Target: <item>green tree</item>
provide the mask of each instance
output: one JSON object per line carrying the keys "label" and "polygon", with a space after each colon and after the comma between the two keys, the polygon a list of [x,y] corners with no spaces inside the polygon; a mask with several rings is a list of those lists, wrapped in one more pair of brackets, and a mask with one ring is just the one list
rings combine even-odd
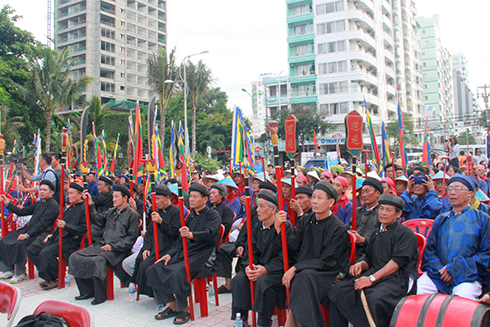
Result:
{"label": "green tree", "polygon": [[298,138],[302,147],[302,151],[305,151],[305,141],[313,139],[314,131],[315,129],[317,133],[325,133],[332,129],[332,126],[328,123],[326,121],[327,116],[316,111],[316,106],[308,105],[294,105],[291,110],[281,110],[272,115],[272,119],[279,121],[279,130],[278,134],[280,138],[285,138],[285,122],[288,116],[292,114],[296,116],[297,120],[296,130]]}
{"label": "green tree", "polygon": [[472,133],[467,130],[462,133],[461,132],[458,136],[458,140],[460,143],[460,144],[464,145],[468,143],[469,144],[477,144],[477,143],[476,139]]}
{"label": "green tree", "polygon": [[[148,83],[151,87],[153,92],[159,96],[160,100],[159,113],[160,111],[160,130],[165,131],[167,108],[170,100],[174,93],[175,83],[165,83],[166,80],[171,80],[175,82],[177,78],[177,68],[175,64],[175,54],[176,50],[174,47],[167,58],[167,53],[164,48],[159,48],[158,53],[154,53],[152,58],[148,59],[148,69],[147,73],[148,79]],[[164,143],[165,133],[162,132],[160,137],[163,145]]]}
{"label": "green tree", "polygon": [[107,116],[111,114],[109,107],[106,105],[101,105],[100,98],[94,95],[91,100],[89,106],[89,124],[88,129],[89,129],[88,133],[93,133],[92,130],[93,129],[90,122],[94,122],[96,130],[96,135],[101,135],[102,130],[104,130]]}
{"label": "green tree", "polygon": [[197,144],[196,139],[196,121],[198,102],[200,98],[209,88],[213,82],[211,71],[204,62],[201,59],[196,65],[189,61],[186,67],[186,80],[190,96],[191,103],[193,112],[192,117],[192,154],[196,154],[196,148]]}
{"label": "green tree", "polygon": [[[15,15],[15,11],[10,6],[6,5],[0,10],[0,105],[5,107],[6,116],[2,115],[2,120],[5,125],[2,129],[3,132],[10,127],[9,117],[30,117],[24,120],[22,125],[17,125],[17,135],[19,146],[23,144],[25,145],[32,141],[33,133],[39,128],[44,125],[44,119],[42,113],[31,98],[25,98],[17,91],[17,85],[23,85],[28,81],[29,75],[25,60],[25,55],[30,47],[37,44],[32,34],[15,26],[21,16]],[[7,147],[9,149],[15,140],[4,134]]]}
{"label": "green tree", "polygon": [[[1,122],[1,132],[5,139],[8,146],[10,146],[7,149],[9,152],[12,147],[15,140],[20,139],[20,134],[18,133],[19,129],[25,126],[24,120],[24,116],[13,116],[9,114],[10,109],[5,106],[0,106]],[[8,144],[7,142],[8,139]]]}
{"label": "green tree", "polygon": [[43,109],[46,122],[45,131],[45,151],[50,151],[51,133],[51,126],[52,116],[55,109],[64,105],[69,105],[73,101],[78,99],[80,94],[93,79],[89,77],[84,77],[74,81],[70,79],[71,68],[75,62],[69,58],[67,48],[60,52],[52,50],[46,47],[37,47],[32,49],[27,55],[27,59],[30,73],[30,77],[24,89],[25,96],[30,96],[35,98],[39,107]]}
{"label": "green tree", "polygon": [[[413,122],[410,119],[403,117],[403,127],[404,125],[403,134],[403,142],[405,147],[414,146],[419,144],[417,139],[415,135]],[[386,126],[386,132],[388,138],[394,138],[394,143],[390,150],[398,152],[399,148],[399,126],[398,121],[389,122]]]}

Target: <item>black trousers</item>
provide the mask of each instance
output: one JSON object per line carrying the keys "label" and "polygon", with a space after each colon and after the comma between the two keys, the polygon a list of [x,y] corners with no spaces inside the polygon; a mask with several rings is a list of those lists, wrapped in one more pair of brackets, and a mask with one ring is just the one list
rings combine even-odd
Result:
{"label": "black trousers", "polygon": [[232,276],[232,263],[233,259],[236,255],[236,250],[234,242],[229,242],[221,245],[220,249],[217,254],[217,258],[216,262],[218,269],[218,277],[231,278]]}
{"label": "black trousers", "polygon": [[107,288],[106,281],[96,277],[90,278],[92,279],[75,278],[77,286],[81,295],[94,295],[96,301],[105,301],[107,298]]}

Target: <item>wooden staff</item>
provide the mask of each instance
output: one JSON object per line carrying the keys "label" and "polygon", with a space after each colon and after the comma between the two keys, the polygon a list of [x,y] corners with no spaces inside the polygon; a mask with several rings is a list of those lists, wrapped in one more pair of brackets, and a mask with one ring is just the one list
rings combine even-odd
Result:
{"label": "wooden staff", "polygon": [[[156,260],[158,261],[160,259],[159,246],[158,229],[158,225],[155,220],[154,222],[153,220],[154,239],[154,243]],[[155,213],[157,212],[156,201],[155,178],[155,174],[153,174],[149,177],[151,177],[151,182],[152,202],[152,212]]]}
{"label": "wooden staff", "polygon": [[264,181],[267,181],[266,174],[265,158],[265,156],[261,156],[260,158],[261,158],[263,170],[264,176]]}
{"label": "wooden staff", "polygon": [[[60,185],[55,186],[60,189],[59,216],[58,220],[63,221],[64,205],[64,191],[65,173],[66,157],[66,153],[68,142],[67,128],[62,128],[61,149],[61,170]],[[62,251],[63,233],[63,229],[59,228],[59,248],[58,259],[59,257],[58,266],[58,289],[65,288],[65,280],[66,266],[63,260]]]}
{"label": "wooden staff", "polygon": [[449,162],[449,157],[446,156],[441,158],[444,160],[444,167],[443,184],[443,193],[442,197],[444,198],[445,194],[446,196],[446,191],[445,187],[446,181],[445,183],[446,177],[445,179],[447,169],[447,165]]}
{"label": "wooden staff", "polygon": [[[245,197],[246,204],[245,206],[246,210],[247,238],[248,250],[249,268],[253,271],[253,256],[252,233],[251,210],[251,203],[250,196],[249,183],[248,178],[245,178],[244,184],[245,186]],[[251,279],[250,282],[251,304],[253,308],[254,300],[254,283]],[[255,311],[252,311],[252,318],[253,326],[256,327],[256,319],[255,315],[256,315]],[[244,170],[244,174],[248,176],[248,168],[245,164]],[[241,169],[241,162],[240,164],[240,171]]]}
{"label": "wooden staff", "polygon": [[392,174],[393,182],[395,182],[396,171],[395,158],[395,152],[391,152],[392,156]]}
{"label": "wooden staff", "polygon": [[[364,155],[365,177],[365,178],[369,177],[367,175],[368,171],[367,160],[367,156],[370,152],[370,150],[362,150],[362,152]],[[381,169],[381,167],[378,168]]]}
{"label": "wooden staff", "polygon": [[232,164],[233,158],[229,158],[227,159],[229,162],[229,174],[231,178],[232,172]]}
{"label": "wooden staff", "polygon": [[[276,175],[279,210],[284,210],[283,196],[282,191],[282,187],[280,178],[281,176],[281,167],[279,162],[278,141],[278,134],[277,136],[278,128],[278,121],[272,121],[267,124],[267,127],[271,134],[271,141],[273,145],[274,156],[274,160]],[[286,228],[284,222],[281,226],[281,237],[283,257],[284,271],[286,273],[289,269],[289,263],[288,256],[287,241]],[[287,296],[287,300],[289,303],[289,288],[286,288]]]}
{"label": "wooden staff", "polygon": [[363,290],[361,290],[361,300],[363,307],[364,310],[366,314],[368,322],[370,327],[376,327],[376,325],[373,318],[368,305],[367,299]]}
{"label": "wooden staff", "polygon": [[[190,268],[188,250],[187,238],[182,236],[183,247],[185,266],[186,277],[187,281],[192,288],[192,282],[190,272]],[[185,227],[184,201],[183,196],[182,186],[180,183],[179,188],[179,205],[181,225],[181,228]],[[189,296],[189,304],[191,319],[193,322],[194,318],[194,313],[193,302],[192,289]]]}
{"label": "wooden staff", "polygon": [[131,168],[133,167],[129,168],[129,185],[131,198],[135,199],[134,198],[133,189],[133,168]]}
{"label": "wooden staff", "polygon": [[357,177],[356,172],[356,156],[353,156],[353,165],[352,186],[352,191],[353,189],[352,196],[352,203],[353,207],[352,214],[352,225],[351,230],[356,231],[357,209],[357,196],[356,181]]}
{"label": "wooden staff", "polygon": [[[5,145],[5,141],[2,134],[0,134],[0,193],[4,194],[4,157]],[[5,205],[3,201],[0,205],[1,215],[1,228],[2,238],[6,237],[8,234],[8,226],[7,222],[5,218],[4,209]]]}

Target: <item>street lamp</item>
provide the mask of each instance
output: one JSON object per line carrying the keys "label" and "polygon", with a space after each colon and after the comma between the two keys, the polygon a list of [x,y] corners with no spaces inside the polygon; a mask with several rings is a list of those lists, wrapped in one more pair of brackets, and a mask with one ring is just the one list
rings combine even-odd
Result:
{"label": "street lamp", "polygon": [[[201,52],[185,56],[181,63],[180,69],[179,70],[180,80],[176,81],[170,80],[165,80],[164,83],[168,84],[178,82],[182,82],[184,85],[184,122],[185,142],[185,155],[186,159],[189,153],[189,139],[187,119],[187,97],[189,90],[188,85],[186,79],[186,65],[184,65],[184,62],[191,57],[198,55],[205,54],[209,52],[209,51],[205,50],[207,51],[201,51]],[[184,71],[182,76],[181,72],[182,66]]]}

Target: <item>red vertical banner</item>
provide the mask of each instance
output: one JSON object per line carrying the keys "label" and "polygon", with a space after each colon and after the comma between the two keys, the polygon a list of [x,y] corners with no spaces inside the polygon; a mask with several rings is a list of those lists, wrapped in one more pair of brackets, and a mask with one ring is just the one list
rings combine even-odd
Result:
{"label": "red vertical banner", "polygon": [[355,111],[351,111],[351,112],[347,114],[345,118],[346,136],[346,148],[350,150],[362,150],[363,146],[363,139],[362,135],[363,131],[363,118],[359,113]]}
{"label": "red vertical banner", "polygon": [[316,130],[314,130],[314,139],[315,151],[318,152],[319,152],[317,137]]}
{"label": "red vertical banner", "polygon": [[293,115],[289,115],[285,123],[285,132],[286,140],[285,151],[287,154],[289,158],[293,158],[296,151],[297,146],[296,143],[296,124],[297,118]]}

